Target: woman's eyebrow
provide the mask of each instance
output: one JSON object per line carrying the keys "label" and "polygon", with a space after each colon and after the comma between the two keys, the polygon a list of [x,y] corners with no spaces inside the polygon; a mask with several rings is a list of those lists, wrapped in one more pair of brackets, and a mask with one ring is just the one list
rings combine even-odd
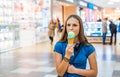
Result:
{"label": "woman's eyebrow", "polygon": [[74,25],[78,25],[76,24],[74,23]]}

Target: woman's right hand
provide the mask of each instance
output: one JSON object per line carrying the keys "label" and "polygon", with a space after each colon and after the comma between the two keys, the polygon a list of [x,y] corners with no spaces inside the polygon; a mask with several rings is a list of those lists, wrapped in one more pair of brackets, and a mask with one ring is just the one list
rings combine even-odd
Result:
{"label": "woman's right hand", "polygon": [[74,46],[76,45],[72,44],[68,44],[66,48],[66,52],[65,57],[70,58],[74,52]]}

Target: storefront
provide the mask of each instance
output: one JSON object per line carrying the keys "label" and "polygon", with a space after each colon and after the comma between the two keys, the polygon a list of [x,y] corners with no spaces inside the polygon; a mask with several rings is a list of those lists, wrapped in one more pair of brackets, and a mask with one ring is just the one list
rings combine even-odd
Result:
{"label": "storefront", "polygon": [[77,5],[77,10],[76,8],[77,12],[77,16],[78,14],[82,19],[83,22],[86,22],[87,18],[87,13],[88,15],[87,8],[87,3],[83,1],[79,1]]}
{"label": "storefront", "polygon": [[31,45],[42,42],[48,40],[47,31],[48,24],[50,19],[51,19],[51,1],[49,0],[39,0],[31,1],[23,0],[21,1],[16,1],[14,4],[14,19],[16,23],[20,25],[20,47],[28,46]]}
{"label": "storefront", "polygon": [[14,1],[5,0],[7,1],[3,0],[5,1],[0,1],[0,53],[4,52],[8,50],[14,49],[19,47],[19,43],[20,39],[19,34],[19,25],[14,23],[13,16],[13,6],[12,2]]}
{"label": "storefront", "polygon": [[76,2],[73,0],[54,0],[53,3],[53,19],[59,18],[61,22],[61,24],[64,24],[65,21],[70,14],[75,14],[76,12]]}
{"label": "storefront", "polygon": [[[82,19],[84,26],[84,31],[85,35],[88,39],[89,42],[101,43],[102,41],[102,22],[98,22],[96,21],[100,18],[102,18],[100,12],[99,7],[96,6],[90,3],[85,2],[83,1],[79,1],[78,5],[77,6],[77,13]],[[109,38],[110,34],[109,28],[108,26],[108,31],[107,36],[108,36],[106,40],[106,42],[109,42]]]}
{"label": "storefront", "polygon": [[39,43],[48,40],[47,31],[48,23],[51,18],[51,0],[28,0],[2,0],[4,1],[0,1],[0,53],[8,50],[15,49],[15,48],[27,46],[32,45],[36,43]]}

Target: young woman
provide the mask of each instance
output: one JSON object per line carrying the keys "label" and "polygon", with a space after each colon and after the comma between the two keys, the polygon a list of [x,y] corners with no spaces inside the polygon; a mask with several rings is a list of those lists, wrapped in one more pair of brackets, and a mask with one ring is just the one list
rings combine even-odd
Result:
{"label": "young woman", "polygon": [[52,19],[49,24],[48,27],[48,35],[51,42],[50,42],[52,46],[53,42],[55,33],[55,25],[53,19]]}
{"label": "young woman", "polygon": [[[65,23],[64,29],[62,35],[61,39],[57,42],[54,48],[54,57],[56,65],[56,69],[59,76],[60,77],[96,77],[97,75],[97,65],[96,58],[95,49],[87,40],[84,34],[83,23],[81,19],[78,15],[70,15],[67,19]],[[68,44],[67,36],[69,31],[73,31],[75,34],[74,44],[72,45]],[[88,58],[90,69],[86,69],[87,60]]]}

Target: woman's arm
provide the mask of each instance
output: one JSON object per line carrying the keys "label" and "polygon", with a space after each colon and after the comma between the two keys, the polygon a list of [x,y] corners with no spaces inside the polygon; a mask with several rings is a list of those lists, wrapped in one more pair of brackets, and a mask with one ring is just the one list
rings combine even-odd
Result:
{"label": "woman's arm", "polygon": [[[69,65],[69,63],[68,59],[70,59],[70,58],[73,53],[74,49],[73,50],[74,45],[68,45],[66,49],[65,58],[67,58],[62,60],[62,55],[60,53],[54,52],[54,56],[56,65],[57,73],[58,71],[59,76],[63,76],[67,70]],[[67,60],[66,61],[66,59],[67,59]]]}
{"label": "woman's arm", "polygon": [[73,73],[84,76],[89,77],[96,77],[97,76],[97,72],[98,72],[96,59],[95,52],[91,54],[91,56],[90,54],[88,58],[90,66],[90,69],[85,70],[87,69],[82,69],[76,68],[72,65],[71,64],[68,68],[68,72],[70,73]]}
{"label": "woman's arm", "polygon": [[69,62],[67,62],[64,60],[62,60],[62,55],[56,52],[54,52],[55,59],[56,67],[57,71],[59,76],[63,76],[67,69],[69,64]]}

